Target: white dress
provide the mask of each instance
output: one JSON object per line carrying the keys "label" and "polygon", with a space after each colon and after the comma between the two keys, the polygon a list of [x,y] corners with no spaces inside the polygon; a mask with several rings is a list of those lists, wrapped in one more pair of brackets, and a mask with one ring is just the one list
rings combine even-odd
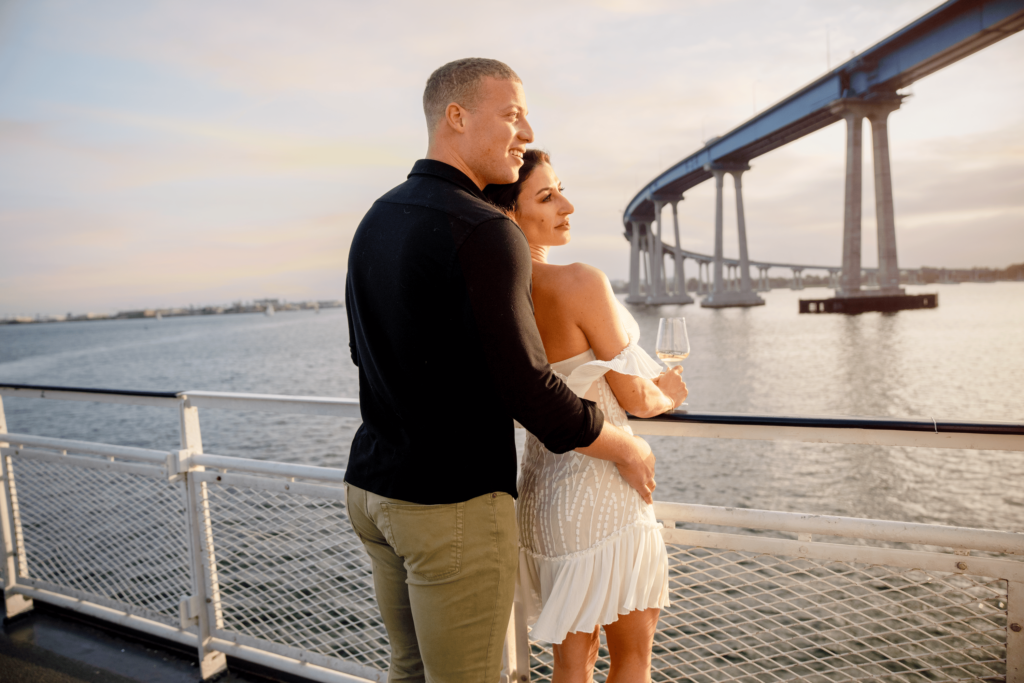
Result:
{"label": "white dress", "polygon": [[[528,433],[518,485],[519,497],[516,506],[520,540],[519,596],[525,603],[532,639],[560,644],[569,632],[592,632],[597,626],[609,624],[633,610],[668,606],[668,562],[665,544],[652,509],[621,476],[613,462],[592,458],[574,451],[559,455],[549,451],[533,435]],[[603,375],[609,370],[649,378],[657,377],[662,367],[637,345],[640,329],[628,311],[620,305],[620,315],[630,343],[611,361],[598,361],[591,350],[550,366],[577,395],[595,401],[607,420],[632,434],[624,412]]]}

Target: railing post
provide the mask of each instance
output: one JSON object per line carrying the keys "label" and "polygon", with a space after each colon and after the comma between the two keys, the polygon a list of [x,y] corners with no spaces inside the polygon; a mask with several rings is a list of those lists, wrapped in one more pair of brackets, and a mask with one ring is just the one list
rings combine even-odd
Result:
{"label": "railing post", "polygon": [[1006,670],[1006,683],[1024,683],[1024,582],[1007,581],[1007,617],[1006,650],[1007,661]]}
{"label": "railing post", "polygon": [[514,601],[508,629],[506,635],[503,657],[503,670],[502,683],[527,683],[530,679],[530,647],[527,628],[525,606],[522,600],[517,596]]}
{"label": "railing post", "polygon": [[[225,654],[208,648],[211,637],[211,624],[217,624],[220,607],[215,564],[211,539],[211,525],[206,486],[205,482],[197,482],[192,475],[205,469],[201,466],[190,466],[185,474],[190,563],[193,594],[190,599],[200,607],[196,612],[199,642],[198,651],[201,678],[205,680],[227,669]],[[181,398],[180,405],[180,443],[189,455],[203,453],[198,413],[198,408],[191,406],[186,396]]]}
{"label": "railing post", "polygon": [[[18,566],[17,541],[20,536],[20,529],[16,529],[17,517],[15,513],[16,501],[13,474],[10,457],[0,457],[0,535],[2,539],[3,561],[0,566],[6,618],[12,618],[33,608],[32,600],[23,596],[8,593],[16,582]],[[8,433],[2,399],[0,396],[0,435]],[[8,443],[0,441],[0,447],[8,447]]]}

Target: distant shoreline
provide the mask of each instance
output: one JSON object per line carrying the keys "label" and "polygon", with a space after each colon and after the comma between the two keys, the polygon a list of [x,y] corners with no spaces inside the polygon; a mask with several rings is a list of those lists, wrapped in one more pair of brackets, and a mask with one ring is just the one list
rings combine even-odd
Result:
{"label": "distant shoreline", "polygon": [[248,304],[236,303],[229,306],[213,306],[180,308],[144,309],[122,311],[112,315],[93,313],[74,315],[35,317],[22,316],[0,319],[0,325],[25,324],[34,324],[107,320],[152,319],[157,321],[162,318],[255,313],[270,315],[284,311],[315,310],[344,307],[344,303],[339,300],[288,302],[275,299],[262,299]]}

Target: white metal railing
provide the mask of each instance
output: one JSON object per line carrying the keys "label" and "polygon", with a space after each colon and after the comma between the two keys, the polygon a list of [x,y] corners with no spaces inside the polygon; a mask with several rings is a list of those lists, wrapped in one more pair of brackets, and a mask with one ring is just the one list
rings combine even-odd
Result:
{"label": "white metal railing", "polygon": [[[369,563],[346,518],[342,470],[202,453],[198,407],[360,417],[356,400],[200,392],[169,394],[104,392],[0,385],[0,395],[166,406],[180,411],[180,446],[164,451],[8,433],[0,401],[0,525],[4,546],[3,583],[8,617],[31,608],[33,598],[197,648],[204,678],[224,669],[226,654],[318,681],[385,681],[389,653],[386,634],[375,604]],[[1024,534],[908,523],[658,502],[655,509],[669,547],[672,606],[664,610],[655,639],[654,681],[906,680],[1024,680]],[[691,414],[632,421],[637,433],[1024,451],[1024,425],[913,420],[872,420]],[[506,643],[504,681],[551,681],[551,648],[528,639],[521,605],[515,606]],[[607,652],[602,649],[597,681],[607,672]]]}

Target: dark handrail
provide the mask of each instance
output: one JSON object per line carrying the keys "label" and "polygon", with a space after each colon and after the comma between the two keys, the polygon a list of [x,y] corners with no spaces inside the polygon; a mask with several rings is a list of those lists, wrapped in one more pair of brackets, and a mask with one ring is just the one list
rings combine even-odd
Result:
{"label": "dark handrail", "polygon": [[[804,428],[886,430],[890,431],[1003,435],[1024,436],[1024,423],[1013,422],[943,420],[928,418],[837,417],[825,416],[794,416],[712,412],[677,411],[650,418],[639,418],[629,414],[631,420],[650,422],[668,422],[738,426],[795,427]],[[184,392],[158,392],[0,383],[0,389],[7,388],[32,390],[164,398],[178,398]],[[304,398],[288,396],[294,399]]]}
{"label": "dark handrail", "polygon": [[1024,423],[1004,422],[939,420],[930,418],[874,418],[850,417],[762,415],[710,412],[677,411],[650,418],[640,418],[630,415],[631,420],[650,422],[675,422],[740,426],[762,426],[839,429],[844,428],[917,432],[990,434],[995,435],[1024,435]]}
{"label": "dark handrail", "polygon": [[177,398],[180,392],[160,392],[114,389],[71,387],[44,385],[16,384],[0,383],[0,388],[4,388],[45,391],[56,391],[78,393],[89,393],[111,395],[117,395],[162,398]]}

